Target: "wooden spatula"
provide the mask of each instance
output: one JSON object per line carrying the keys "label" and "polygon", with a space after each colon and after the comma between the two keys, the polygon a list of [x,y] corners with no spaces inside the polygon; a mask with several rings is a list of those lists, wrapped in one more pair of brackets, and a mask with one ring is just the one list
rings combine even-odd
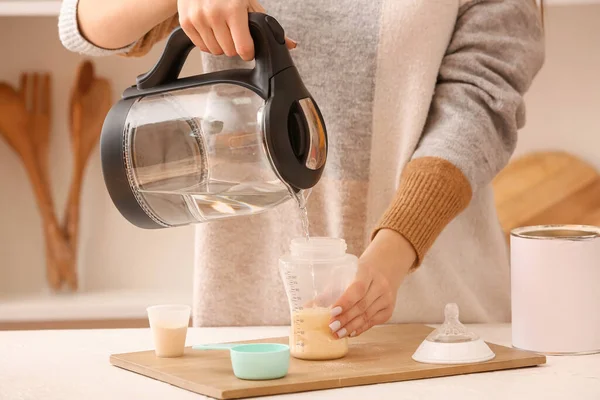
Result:
{"label": "wooden spatula", "polygon": [[[38,158],[38,149],[36,138],[45,136],[49,128],[50,114],[49,106],[50,102],[50,95],[49,78],[44,78],[41,85],[35,80],[32,91],[24,90],[19,93],[6,84],[0,83],[0,131],[10,145],[20,157],[30,179],[42,219],[46,239],[47,259],[47,279],[50,286],[54,289],[60,289],[60,274],[58,269],[62,266],[68,265],[71,261],[71,252],[62,232],[55,214],[47,177]],[[44,143],[44,138],[39,141]],[[55,269],[55,263],[59,267]]]}
{"label": "wooden spatula", "polygon": [[[75,85],[72,90],[70,104],[70,117],[71,139],[73,151],[73,175],[65,215],[64,232],[76,257],[77,250],[80,202],[83,178],[87,162],[94,148],[98,142],[104,120],[112,104],[111,95],[111,87],[108,80],[96,77],[92,63],[86,60],[80,64],[76,77]],[[72,290],[76,290],[78,285],[76,265],[74,264],[63,278]]]}

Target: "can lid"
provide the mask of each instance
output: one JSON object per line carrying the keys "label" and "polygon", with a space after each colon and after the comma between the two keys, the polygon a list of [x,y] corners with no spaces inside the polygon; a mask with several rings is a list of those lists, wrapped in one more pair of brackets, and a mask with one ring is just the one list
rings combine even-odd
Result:
{"label": "can lid", "polygon": [[526,239],[559,240],[563,240],[576,241],[594,239],[600,237],[600,227],[585,225],[556,225],[549,225],[527,226],[516,228],[511,231],[511,236]]}

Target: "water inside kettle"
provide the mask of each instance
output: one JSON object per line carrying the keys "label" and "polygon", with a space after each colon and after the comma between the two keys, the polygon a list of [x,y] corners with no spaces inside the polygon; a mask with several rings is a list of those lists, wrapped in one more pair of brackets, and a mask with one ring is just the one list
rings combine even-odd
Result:
{"label": "water inside kettle", "polygon": [[140,189],[148,201],[154,204],[161,204],[161,214],[179,215],[183,212],[180,207],[184,205],[190,215],[199,222],[227,217],[254,214],[267,210],[289,199],[289,190],[281,181],[269,182],[239,183],[219,181],[212,181],[208,190],[199,190],[193,187],[185,190],[148,190]]}

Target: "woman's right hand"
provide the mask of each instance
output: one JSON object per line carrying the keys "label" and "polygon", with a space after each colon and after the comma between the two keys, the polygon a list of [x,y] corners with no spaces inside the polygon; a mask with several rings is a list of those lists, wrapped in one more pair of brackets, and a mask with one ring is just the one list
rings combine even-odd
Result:
{"label": "woman's right hand", "polygon": [[[238,55],[245,61],[251,61],[254,57],[254,44],[249,30],[248,19],[248,12],[259,12],[264,13],[265,9],[255,0],[177,0],[180,26],[196,46],[203,51],[216,55],[224,54],[231,57]],[[295,48],[297,43],[286,37],[286,44],[289,49]]]}

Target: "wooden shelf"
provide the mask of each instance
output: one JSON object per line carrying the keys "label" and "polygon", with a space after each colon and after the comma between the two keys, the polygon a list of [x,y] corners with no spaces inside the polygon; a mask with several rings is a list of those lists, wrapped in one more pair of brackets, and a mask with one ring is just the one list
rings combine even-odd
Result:
{"label": "wooden shelf", "polygon": [[53,1],[49,0],[45,1],[16,1],[18,0],[4,1],[0,0],[0,16],[58,16],[60,11],[61,1]]}
{"label": "wooden shelf", "polygon": [[[58,16],[61,5],[61,1],[48,0],[44,1],[26,1],[10,0],[4,1],[0,0],[0,16]],[[595,4],[600,4],[600,0],[545,0],[545,4],[549,6],[571,6]]]}
{"label": "wooden shelf", "polygon": [[0,297],[0,324],[5,323],[51,321],[72,321],[130,319],[136,320],[141,319],[146,319],[146,307],[157,304],[171,304],[175,303],[191,305],[192,297],[191,292],[186,293],[176,292],[147,292],[128,290],[116,291],[90,292],[55,294],[47,293],[23,296],[16,295],[12,296]]}

